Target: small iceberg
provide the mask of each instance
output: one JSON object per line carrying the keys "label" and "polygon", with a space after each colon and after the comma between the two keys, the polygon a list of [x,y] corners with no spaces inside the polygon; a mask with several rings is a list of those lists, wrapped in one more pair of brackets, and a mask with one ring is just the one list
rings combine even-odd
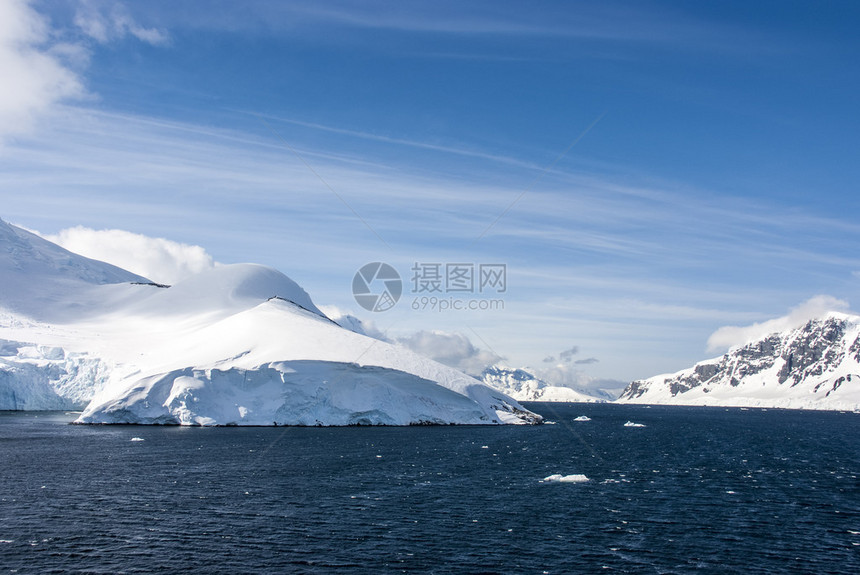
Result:
{"label": "small iceberg", "polygon": [[132,437],[130,440],[130,441],[135,442],[141,442],[146,440],[144,438],[136,437]]}
{"label": "small iceberg", "polygon": [[628,422],[624,423],[624,427],[629,427],[642,428],[647,427],[643,424],[639,423],[635,423],[631,421],[626,421]]}
{"label": "small iceberg", "polygon": [[569,475],[553,474],[543,479],[542,482],[551,483],[549,482],[572,483],[581,483],[588,482],[589,478],[582,474],[573,474]]}
{"label": "small iceberg", "polygon": [[586,422],[591,421],[591,418],[583,415],[581,416],[577,417],[572,421],[582,422]]}

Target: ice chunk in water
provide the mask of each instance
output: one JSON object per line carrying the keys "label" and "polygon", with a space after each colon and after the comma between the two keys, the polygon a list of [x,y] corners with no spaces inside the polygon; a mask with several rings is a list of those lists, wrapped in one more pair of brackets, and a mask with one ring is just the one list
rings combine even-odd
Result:
{"label": "ice chunk in water", "polygon": [[582,474],[574,474],[568,475],[554,474],[546,477],[541,481],[546,482],[576,483],[581,483],[589,481],[588,477]]}

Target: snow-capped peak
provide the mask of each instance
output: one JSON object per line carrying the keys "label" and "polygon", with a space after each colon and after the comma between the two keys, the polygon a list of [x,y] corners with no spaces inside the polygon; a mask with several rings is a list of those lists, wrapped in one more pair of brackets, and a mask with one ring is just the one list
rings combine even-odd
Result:
{"label": "snow-capped peak", "polygon": [[619,402],[702,405],[747,406],[855,410],[860,409],[860,317],[840,312],[829,312],[818,318],[810,320],[800,328],[770,334],[753,342],[731,348],[725,355],[698,363],[691,368],[672,374],[666,374],[630,383],[620,398]]}
{"label": "snow-capped peak", "polygon": [[300,286],[277,270],[254,264],[222,265],[169,286],[160,286],[113,266],[78,256],[23,230],[0,221],[0,307],[8,310],[0,315],[0,409],[51,409],[86,406],[81,423],[142,423],[270,425],[275,424],[316,425],[456,423],[471,424],[532,423],[542,420],[504,394],[480,384],[473,378],[402,348],[340,327],[324,315]]}

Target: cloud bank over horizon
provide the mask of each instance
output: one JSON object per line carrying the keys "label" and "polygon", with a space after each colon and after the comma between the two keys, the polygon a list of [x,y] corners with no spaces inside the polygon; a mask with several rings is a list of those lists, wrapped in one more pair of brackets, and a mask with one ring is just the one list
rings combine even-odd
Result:
{"label": "cloud bank over horizon", "polygon": [[202,246],[185,244],[162,238],[153,238],[144,235],[117,229],[96,230],[80,226],[62,230],[56,234],[40,234],[44,238],[80,255],[112,264],[158,283],[173,284],[189,276],[212,268],[218,265]]}
{"label": "cloud bank over horizon", "polygon": [[592,357],[577,359],[580,349],[577,344],[554,355],[545,356],[540,366],[525,368],[539,378],[555,386],[585,389],[592,387],[595,379],[583,371],[579,366],[599,363],[598,358]]}
{"label": "cloud bank over horizon", "polygon": [[772,333],[794,329],[802,326],[809,321],[820,317],[829,312],[837,312],[850,313],[850,306],[848,302],[829,295],[817,295],[791,309],[788,314],[780,317],[746,326],[725,326],[718,329],[709,338],[707,344],[709,352],[724,351],[734,346],[741,345],[760,339]]}
{"label": "cloud bank over horizon", "polygon": [[460,333],[448,333],[440,331],[434,331],[422,330],[408,336],[398,338],[397,342],[419,354],[474,376],[479,375],[487,367],[501,361],[502,357],[490,351],[481,349],[473,345],[469,338]]}

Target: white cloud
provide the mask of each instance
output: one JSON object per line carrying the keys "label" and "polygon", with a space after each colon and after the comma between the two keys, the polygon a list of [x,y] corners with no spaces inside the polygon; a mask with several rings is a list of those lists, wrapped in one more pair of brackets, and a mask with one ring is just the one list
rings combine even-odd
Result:
{"label": "white cloud", "polygon": [[68,56],[75,55],[74,60],[80,61],[80,53],[67,44],[51,45],[51,31],[45,18],[35,11],[26,0],[4,0],[0,5],[0,83],[5,87],[0,92],[0,138],[28,132],[37,118],[49,112],[54,105],[66,99],[76,99],[85,96],[86,92],[81,77],[68,66]]}
{"label": "white cloud", "polygon": [[534,368],[527,368],[527,370],[546,382],[556,386],[569,387],[578,389],[587,388],[594,379],[576,366],[593,364],[599,362],[598,358],[590,357],[578,360],[574,359],[579,352],[579,346],[573,346],[558,353],[557,360],[555,355],[551,355],[544,358],[541,366]]}
{"label": "white cloud", "polygon": [[140,25],[132,18],[127,9],[122,3],[113,1],[81,0],[77,7],[74,20],[75,25],[89,37],[103,44],[121,39],[130,35],[143,42],[155,45],[164,45],[170,40],[167,32],[154,28],[147,28]]}
{"label": "white cloud", "polygon": [[[82,72],[89,63],[91,51],[84,41],[69,42],[69,30],[53,29],[47,17],[37,11],[29,0],[3,0],[0,4],[0,85],[5,86],[0,92],[0,141],[16,135],[29,134],[39,119],[50,115],[63,102],[92,97],[86,89]],[[142,26],[135,22],[123,4],[116,2],[96,2],[92,0],[83,0],[77,5],[74,23],[87,37],[103,44],[130,36],[152,45],[163,45],[169,41],[169,36],[161,30]]]}
{"label": "white cloud", "polygon": [[459,333],[449,333],[438,331],[419,331],[409,336],[400,338],[396,341],[419,354],[472,375],[478,375],[487,367],[503,359],[494,353],[476,348],[467,337]]}
{"label": "white cloud", "polygon": [[147,278],[158,283],[172,284],[186,277],[211,268],[217,265],[211,256],[200,246],[184,244],[161,238],[154,238],[122,230],[97,230],[79,226],[62,230],[57,235],[42,235],[47,239],[71,251],[90,258],[107,262]]}
{"label": "white cloud", "polygon": [[721,327],[708,338],[708,350],[712,352],[725,350],[732,346],[741,345],[754,341],[775,332],[790,330],[801,326],[810,320],[819,317],[831,311],[848,312],[850,308],[848,302],[828,295],[817,295],[790,310],[788,314],[784,316],[748,326],[729,326]]}
{"label": "white cloud", "polygon": [[550,384],[556,386],[578,389],[588,388],[593,378],[573,365],[569,362],[561,362],[548,366],[543,366],[535,368],[526,368],[526,370]]}

